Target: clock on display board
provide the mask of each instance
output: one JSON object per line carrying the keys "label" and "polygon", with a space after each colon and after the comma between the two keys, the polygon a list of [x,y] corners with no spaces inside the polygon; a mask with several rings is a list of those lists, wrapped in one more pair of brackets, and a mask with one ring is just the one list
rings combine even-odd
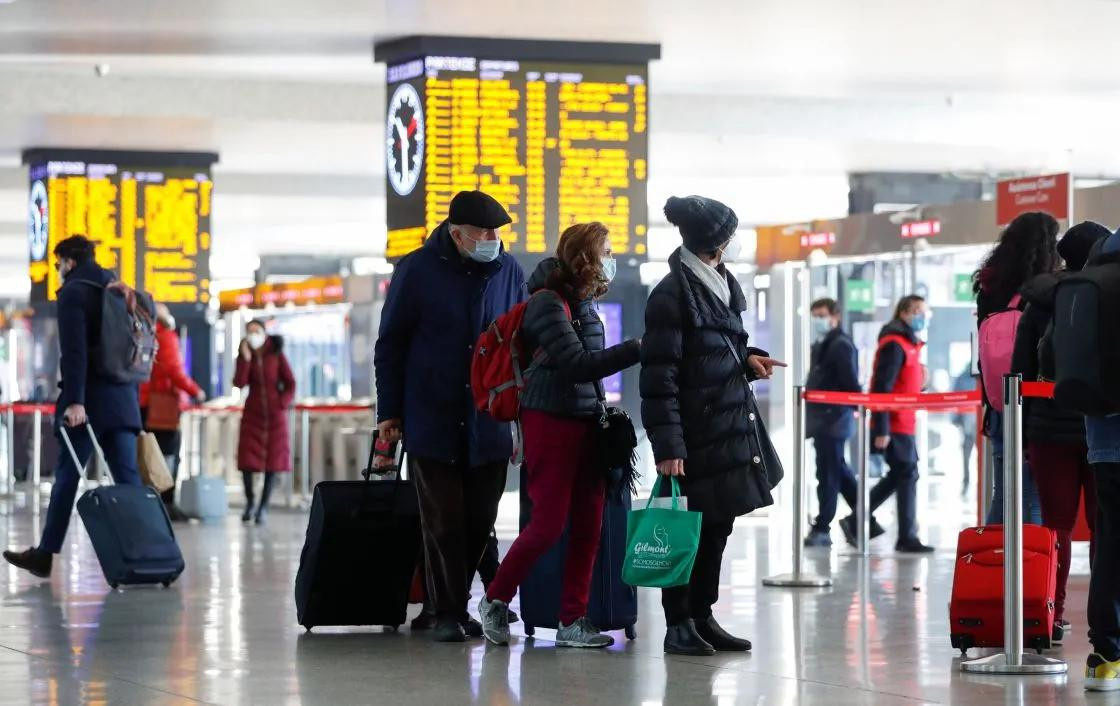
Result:
{"label": "clock on display board", "polygon": [[386,124],[386,141],[387,173],[393,189],[399,196],[407,196],[414,190],[419,181],[423,165],[424,147],[424,119],[422,103],[417,90],[410,84],[402,84],[396,88],[389,103]]}
{"label": "clock on display board", "polygon": [[29,208],[29,236],[30,256],[32,261],[41,261],[46,259],[49,239],[48,220],[49,203],[47,190],[43,180],[38,180],[33,183],[30,191]]}

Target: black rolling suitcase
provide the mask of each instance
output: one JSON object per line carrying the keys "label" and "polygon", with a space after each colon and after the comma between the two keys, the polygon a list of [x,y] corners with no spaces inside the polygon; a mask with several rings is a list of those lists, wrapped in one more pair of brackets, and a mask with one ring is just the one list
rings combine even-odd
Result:
{"label": "black rolling suitcase", "polygon": [[[625,549],[627,516],[631,508],[630,488],[624,487],[606,500],[603,518],[599,551],[595,562],[588,607],[588,617],[595,626],[604,631],[624,630],[628,639],[637,637],[636,626],[638,614],[637,589],[624,583],[621,577]],[[520,587],[520,613],[526,634],[532,636],[537,628],[557,629],[565,558],[567,549],[567,529],[561,539],[538,560],[530,574]],[[520,487],[520,528],[525,528],[531,516],[532,503],[527,494],[528,485],[525,464],[522,464]]]}
{"label": "black rolling suitcase", "polygon": [[[151,488],[138,485],[108,485],[87,491],[78,500],[77,509],[89,536],[107,582],[114,589],[121,585],[162,584],[167,588],[184,571],[185,563],[176,541],[169,517],[160,496]],[[81,468],[66,428],[61,426],[60,433],[76,467]],[[97,456],[106,469],[105,457],[91,427],[86,424]]]}
{"label": "black rolling suitcase", "polygon": [[396,629],[405,622],[411,583],[421,548],[419,508],[415,486],[411,480],[393,479],[373,480],[373,461],[377,435],[375,430],[363,481],[322,481],[315,486],[305,542],[295,583],[295,597],[298,622],[309,631],[316,626],[383,626]]}

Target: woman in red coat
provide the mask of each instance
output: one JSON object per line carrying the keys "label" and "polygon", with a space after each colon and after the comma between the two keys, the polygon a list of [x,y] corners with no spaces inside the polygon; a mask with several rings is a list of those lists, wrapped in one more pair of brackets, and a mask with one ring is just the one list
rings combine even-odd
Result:
{"label": "woman in red coat", "polygon": [[239,388],[248,387],[240,429],[238,456],[238,467],[242,471],[246,496],[246,509],[241,520],[248,523],[254,515],[253,473],[265,473],[260,503],[255,516],[257,525],[263,524],[276,473],[290,471],[290,445],[288,425],[288,411],[292,405],[295,393],[295,381],[288,361],[282,352],[283,338],[267,335],[263,322],[253,321],[247,325],[246,338],[241,342],[233,385]]}

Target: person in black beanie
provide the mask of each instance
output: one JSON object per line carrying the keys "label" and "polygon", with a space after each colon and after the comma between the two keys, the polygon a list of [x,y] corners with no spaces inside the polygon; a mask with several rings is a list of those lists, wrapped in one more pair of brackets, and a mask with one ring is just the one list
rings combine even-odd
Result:
{"label": "person in black beanie", "polygon": [[679,230],[684,244],[669,258],[670,272],[653,290],[646,309],[646,333],[642,340],[640,385],[642,419],[651,442],[659,474],[678,478],[689,509],[703,512],[699,549],[689,584],[662,590],[667,626],[664,649],[668,654],[709,655],[716,651],[750,651],[751,642],[728,634],[713,617],[712,608],[717,601],[722,556],[736,517],[772,503],[768,490],[757,486],[758,478],[765,479],[768,463],[759,442],[765,430],[758,418],[749,381],[770,378],[775,367],[786,367],[757,348],[750,347],[741,316],[747,305],[743,290],[724,264],[736,261],[741,248],[735,212],[718,201],[697,196],[668,199],[664,214]]}

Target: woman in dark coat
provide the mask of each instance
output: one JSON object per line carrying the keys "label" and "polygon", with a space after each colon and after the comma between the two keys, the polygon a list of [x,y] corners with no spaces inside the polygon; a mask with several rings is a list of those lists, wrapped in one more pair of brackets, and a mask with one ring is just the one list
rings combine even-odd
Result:
{"label": "woman in dark coat", "polygon": [[610,636],[601,634],[586,618],[593,568],[599,545],[605,498],[605,474],[594,460],[596,427],[605,410],[602,379],[639,363],[640,344],[633,339],[606,349],[604,330],[594,302],[605,293],[616,271],[608,231],[601,223],[575,224],[562,234],[555,257],[541,262],[528,283],[531,295],[520,331],[524,348],[540,358],[539,367],[530,374],[520,400],[529,495],[533,508],[531,518],[507,553],[480,606],[484,635],[493,644],[505,645],[509,643],[508,604],[539,558],[558,541],[567,525],[569,531],[556,644],[567,647],[600,648],[614,644]]}
{"label": "woman in dark coat", "polygon": [[277,473],[290,471],[290,445],[288,423],[288,412],[292,405],[295,394],[295,382],[289,363],[283,353],[283,339],[279,336],[267,336],[263,322],[253,321],[248,324],[246,338],[241,342],[233,385],[239,388],[249,387],[241,422],[238,452],[238,467],[242,471],[246,496],[246,509],[241,519],[246,523],[254,518],[253,473],[265,473],[260,502],[255,515],[257,525],[264,523],[269,500]]}
{"label": "woman in dark coat", "polygon": [[723,264],[735,260],[741,247],[735,232],[739,221],[732,210],[720,202],[692,195],[686,198],[670,198],[664,210],[668,220],[679,228],[684,244],[669,258],[670,272],[651,293],[646,312],[646,329],[641,352],[642,419],[652,445],[659,474],[678,477],[690,509],[704,513],[699,549],[689,585],[662,590],[667,627],[664,649],[669,654],[706,655],[716,651],[749,651],[751,643],[724,632],[711,613],[717,601],[721,561],[735,518],[770,502],[755,490],[765,481],[764,455],[757,434],[764,433],[756,418],[749,381],[769,378],[775,366],[785,366],[749,344],[741,319],[746,307],[744,292]]}

